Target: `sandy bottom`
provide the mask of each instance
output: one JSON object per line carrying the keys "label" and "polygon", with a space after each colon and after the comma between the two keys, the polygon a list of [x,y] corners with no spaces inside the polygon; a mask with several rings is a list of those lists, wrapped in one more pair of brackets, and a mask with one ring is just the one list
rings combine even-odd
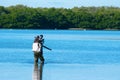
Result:
{"label": "sandy bottom", "polygon": [[[42,68],[43,69],[42,74],[42,80],[120,80],[120,64],[103,64],[105,65],[101,64],[51,64],[47,63],[49,64],[44,64],[44,66]],[[38,76],[39,78],[40,73],[40,67],[41,69],[40,65],[39,64],[36,68],[34,64],[26,64],[10,63],[0,63],[0,80],[41,80],[39,79],[34,77]],[[37,74],[38,72],[39,74]]]}

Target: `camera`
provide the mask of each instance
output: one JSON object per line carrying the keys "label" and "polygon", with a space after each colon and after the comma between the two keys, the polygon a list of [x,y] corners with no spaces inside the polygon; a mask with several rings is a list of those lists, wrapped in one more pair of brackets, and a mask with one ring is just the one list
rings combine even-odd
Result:
{"label": "camera", "polygon": [[39,41],[40,43],[44,43],[43,35],[40,35],[39,37]]}

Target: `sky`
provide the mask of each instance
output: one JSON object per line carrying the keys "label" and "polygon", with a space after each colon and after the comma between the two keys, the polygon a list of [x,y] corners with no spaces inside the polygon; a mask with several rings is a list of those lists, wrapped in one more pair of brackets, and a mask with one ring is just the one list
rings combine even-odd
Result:
{"label": "sky", "polygon": [[93,6],[98,7],[103,6],[107,6],[120,7],[120,0],[0,0],[0,6],[5,6],[6,7],[15,5],[20,4],[25,5],[29,7],[35,7],[33,8],[40,7],[44,7],[51,8],[49,7],[62,8],[66,8],[81,7],[81,6],[88,7]]}

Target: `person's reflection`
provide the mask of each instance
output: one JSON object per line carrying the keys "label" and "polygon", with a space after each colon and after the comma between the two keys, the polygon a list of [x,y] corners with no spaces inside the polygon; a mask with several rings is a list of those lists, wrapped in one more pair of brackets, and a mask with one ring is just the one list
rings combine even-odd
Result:
{"label": "person's reflection", "polygon": [[42,80],[42,76],[43,68],[44,63],[40,63],[40,67],[38,64],[39,63],[34,63],[34,67],[33,76],[33,80]]}

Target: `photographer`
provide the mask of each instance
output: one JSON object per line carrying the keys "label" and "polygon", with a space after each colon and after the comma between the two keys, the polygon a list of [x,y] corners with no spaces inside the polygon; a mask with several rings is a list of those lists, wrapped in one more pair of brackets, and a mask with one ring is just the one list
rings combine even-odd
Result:
{"label": "photographer", "polygon": [[[34,42],[38,42],[36,43],[40,44],[36,47],[39,48],[39,51],[32,50],[34,51],[34,56],[35,62],[38,62],[38,58],[40,58],[41,62],[45,63],[44,62],[43,51],[43,47],[49,50],[53,50],[43,45],[44,43],[43,35],[42,35],[35,37],[35,38]],[[34,48],[35,46],[32,47]],[[34,45],[34,43],[32,44]]]}

